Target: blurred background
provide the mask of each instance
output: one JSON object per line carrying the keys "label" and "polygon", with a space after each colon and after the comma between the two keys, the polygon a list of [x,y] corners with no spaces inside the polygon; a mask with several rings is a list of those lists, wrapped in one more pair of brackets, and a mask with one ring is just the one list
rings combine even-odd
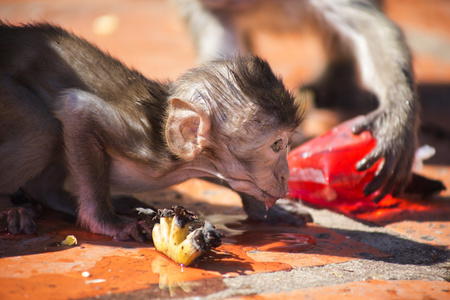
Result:
{"label": "blurred background", "polygon": [[[173,80],[187,69],[196,65],[194,48],[184,25],[169,0],[5,0],[0,0],[0,19],[5,22],[16,24],[32,22],[49,22],[63,27],[85,38],[124,62],[127,66],[136,68],[148,77],[162,80],[169,79]],[[423,129],[420,136],[420,144],[428,143],[437,148],[439,154],[429,162],[443,164],[450,164],[450,79],[450,0],[383,0],[382,5],[384,12],[403,29],[414,54],[414,68],[423,108],[422,117]],[[282,76],[288,88],[297,91],[300,86],[316,78],[324,67],[324,59],[319,40],[309,32],[274,33],[261,31],[253,34],[251,38],[256,53],[267,59],[276,73]],[[343,116],[326,110],[308,113],[304,129],[311,135],[319,134],[342,120]]]}

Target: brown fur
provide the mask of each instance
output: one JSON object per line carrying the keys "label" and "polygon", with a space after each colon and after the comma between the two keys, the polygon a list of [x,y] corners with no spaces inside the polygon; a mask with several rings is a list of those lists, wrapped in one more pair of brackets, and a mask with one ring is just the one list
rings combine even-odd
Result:
{"label": "brown fur", "polygon": [[[18,27],[0,24],[0,193],[13,193],[21,187],[32,199],[53,208],[77,215],[79,223],[93,232],[125,239],[130,237],[142,241],[141,231],[137,222],[128,222],[116,215],[111,202],[111,193],[129,193],[154,190],[172,185],[193,177],[214,177],[224,181],[236,190],[254,198],[271,203],[286,195],[289,172],[286,159],[289,139],[301,120],[300,109],[282,83],[273,73],[266,62],[255,56],[215,61],[189,71],[174,83],[163,83],[149,80],[84,40],[60,28],[46,24],[28,25]],[[32,223],[28,214],[0,214],[0,222],[6,222],[9,229],[15,233],[28,230]],[[274,151],[273,143],[282,143],[282,149]]]}

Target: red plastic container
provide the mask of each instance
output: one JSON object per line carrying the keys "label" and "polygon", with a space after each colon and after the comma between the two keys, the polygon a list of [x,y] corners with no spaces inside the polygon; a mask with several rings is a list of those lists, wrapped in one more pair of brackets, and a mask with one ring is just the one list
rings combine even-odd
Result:
{"label": "red plastic container", "polygon": [[290,170],[290,178],[288,183],[290,192],[288,197],[297,198],[323,207],[334,207],[348,205],[367,208],[376,206],[372,200],[376,193],[367,197],[362,193],[366,184],[371,181],[382,160],[378,161],[373,167],[365,171],[360,172],[356,170],[356,164],[376,146],[376,141],[368,131],[357,135],[352,134],[351,130],[352,126],[361,116],[342,124],[321,136],[309,141],[295,149],[287,156]]}

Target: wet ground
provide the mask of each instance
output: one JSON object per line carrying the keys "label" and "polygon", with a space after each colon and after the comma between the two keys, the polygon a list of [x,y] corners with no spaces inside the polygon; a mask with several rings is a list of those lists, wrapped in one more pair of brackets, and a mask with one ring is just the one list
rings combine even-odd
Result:
{"label": "wet ground", "polygon": [[[77,228],[73,220],[61,214],[45,210],[38,220],[39,235],[0,236],[0,299],[69,299],[92,298],[118,299],[215,298],[258,299],[329,299],[345,296],[356,299],[448,299],[450,295],[450,267],[448,250],[450,242],[450,190],[444,191],[438,196],[423,200],[399,199],[395,203],[369,212],[330,211],[306,206],[315,222],[303,228],[279,225],[274,226],[246,221],[239,198],[234,192],[200,180],[191,181],[153,195],[145,194],[137,196],[162,208],[177,203],[202,214],[226,234],[223,245],[190,267],[180,267],[155,251],[151,243],[121,242],[105,237],[87,233]],[[151,78],[174,79],[185,70],[195,65],[194,51],[184,28],[165,0],[33,1],[0,1],[0,18],[13,24],[32,21],[50,21],[80,34]],[[427,162],[421,173],[442,181],[450,188],[450,141],[448,116],[450,112],[450,6],[449,1],[385,0],[386,13],[403,27],[413,50],[418,90],[423,102],[423,129],[420,136],[421,145],[427,143],[437,148],[437,155]],[[276,37],[268,33],[255,36],[257,51],[268,59],[276,72],[281,74],[289,88],[293,89],[315,77],[323,65],[317,42],[309,35],[292,34]],[[311,130],[322,131],[340,121],[340,115],[329,111],[315,111],[310,114],[307,121]],[[58,245],[69,233],[77,237],[78,245],[72,247]],[[297,58],[300,42],[303,59]]]}

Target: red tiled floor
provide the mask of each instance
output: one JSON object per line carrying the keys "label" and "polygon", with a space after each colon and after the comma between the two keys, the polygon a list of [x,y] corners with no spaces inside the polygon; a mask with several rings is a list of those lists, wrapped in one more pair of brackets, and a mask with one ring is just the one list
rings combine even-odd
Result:
{"label": "red tiled floor", "polygon": [[[105,237],[87,233],[78,228],[72,223],[62,220],[60,214],[49,212],[36,221],[41,231],[39,236],[0,236],[1,243],[0,260],[0,281],[4,287],[0,291],[0,299],[20,299],[25,293],[32,298],[42,295],[49,299],[74,298],[95,296],[111,292],[119,293],[142,289],[150,285],[162,284],[170,286],[207,278],[244,275],[285,270],[290,270],[294,267],[303,267],[345,262],[356,258],[373,257],[385,257],[389,255],[369,246],[317,225],[311,225],[305,228],[298,228],[287,226],[272,226],[258,223],[244,222],[245,217],[227,214],[227,205],[220,211],[215,211],[222,216],[215,224],[226,234],[225,242],[209,257],[201,260],[192,267],[181,267],[155,251],[151,243],[143,244],[132,242],[121,242]],[[185,190],[182,201],[185,206],[193,206],[202,199],[195,198],[199,192],[207,194],[209,203],[221,203],[234,193],[221,187],[196,180],[185,184],[189,189]],[[61,242],[70,233],[78,238],[78,247],[56,246],[55,242]],[[281,250],[271,249],[280,246],[280,240],[288,240],[285,244],[296,247]],[[85,270],[91,275],[86,279],[82,275]],[[306,238],[300,241],[298,237]],[[177,188],[182,189],[183,185]]]}
{"label": "red tiled floor", "polygon": [[403,222],[394,223],[386,226],[390,229],[400,233],[416,241],[421,243],[425,243],[437,246],[449,248],[450,234],[450,225],[448,221],[426,221],[422,222],[412,221],[401,221]]}

